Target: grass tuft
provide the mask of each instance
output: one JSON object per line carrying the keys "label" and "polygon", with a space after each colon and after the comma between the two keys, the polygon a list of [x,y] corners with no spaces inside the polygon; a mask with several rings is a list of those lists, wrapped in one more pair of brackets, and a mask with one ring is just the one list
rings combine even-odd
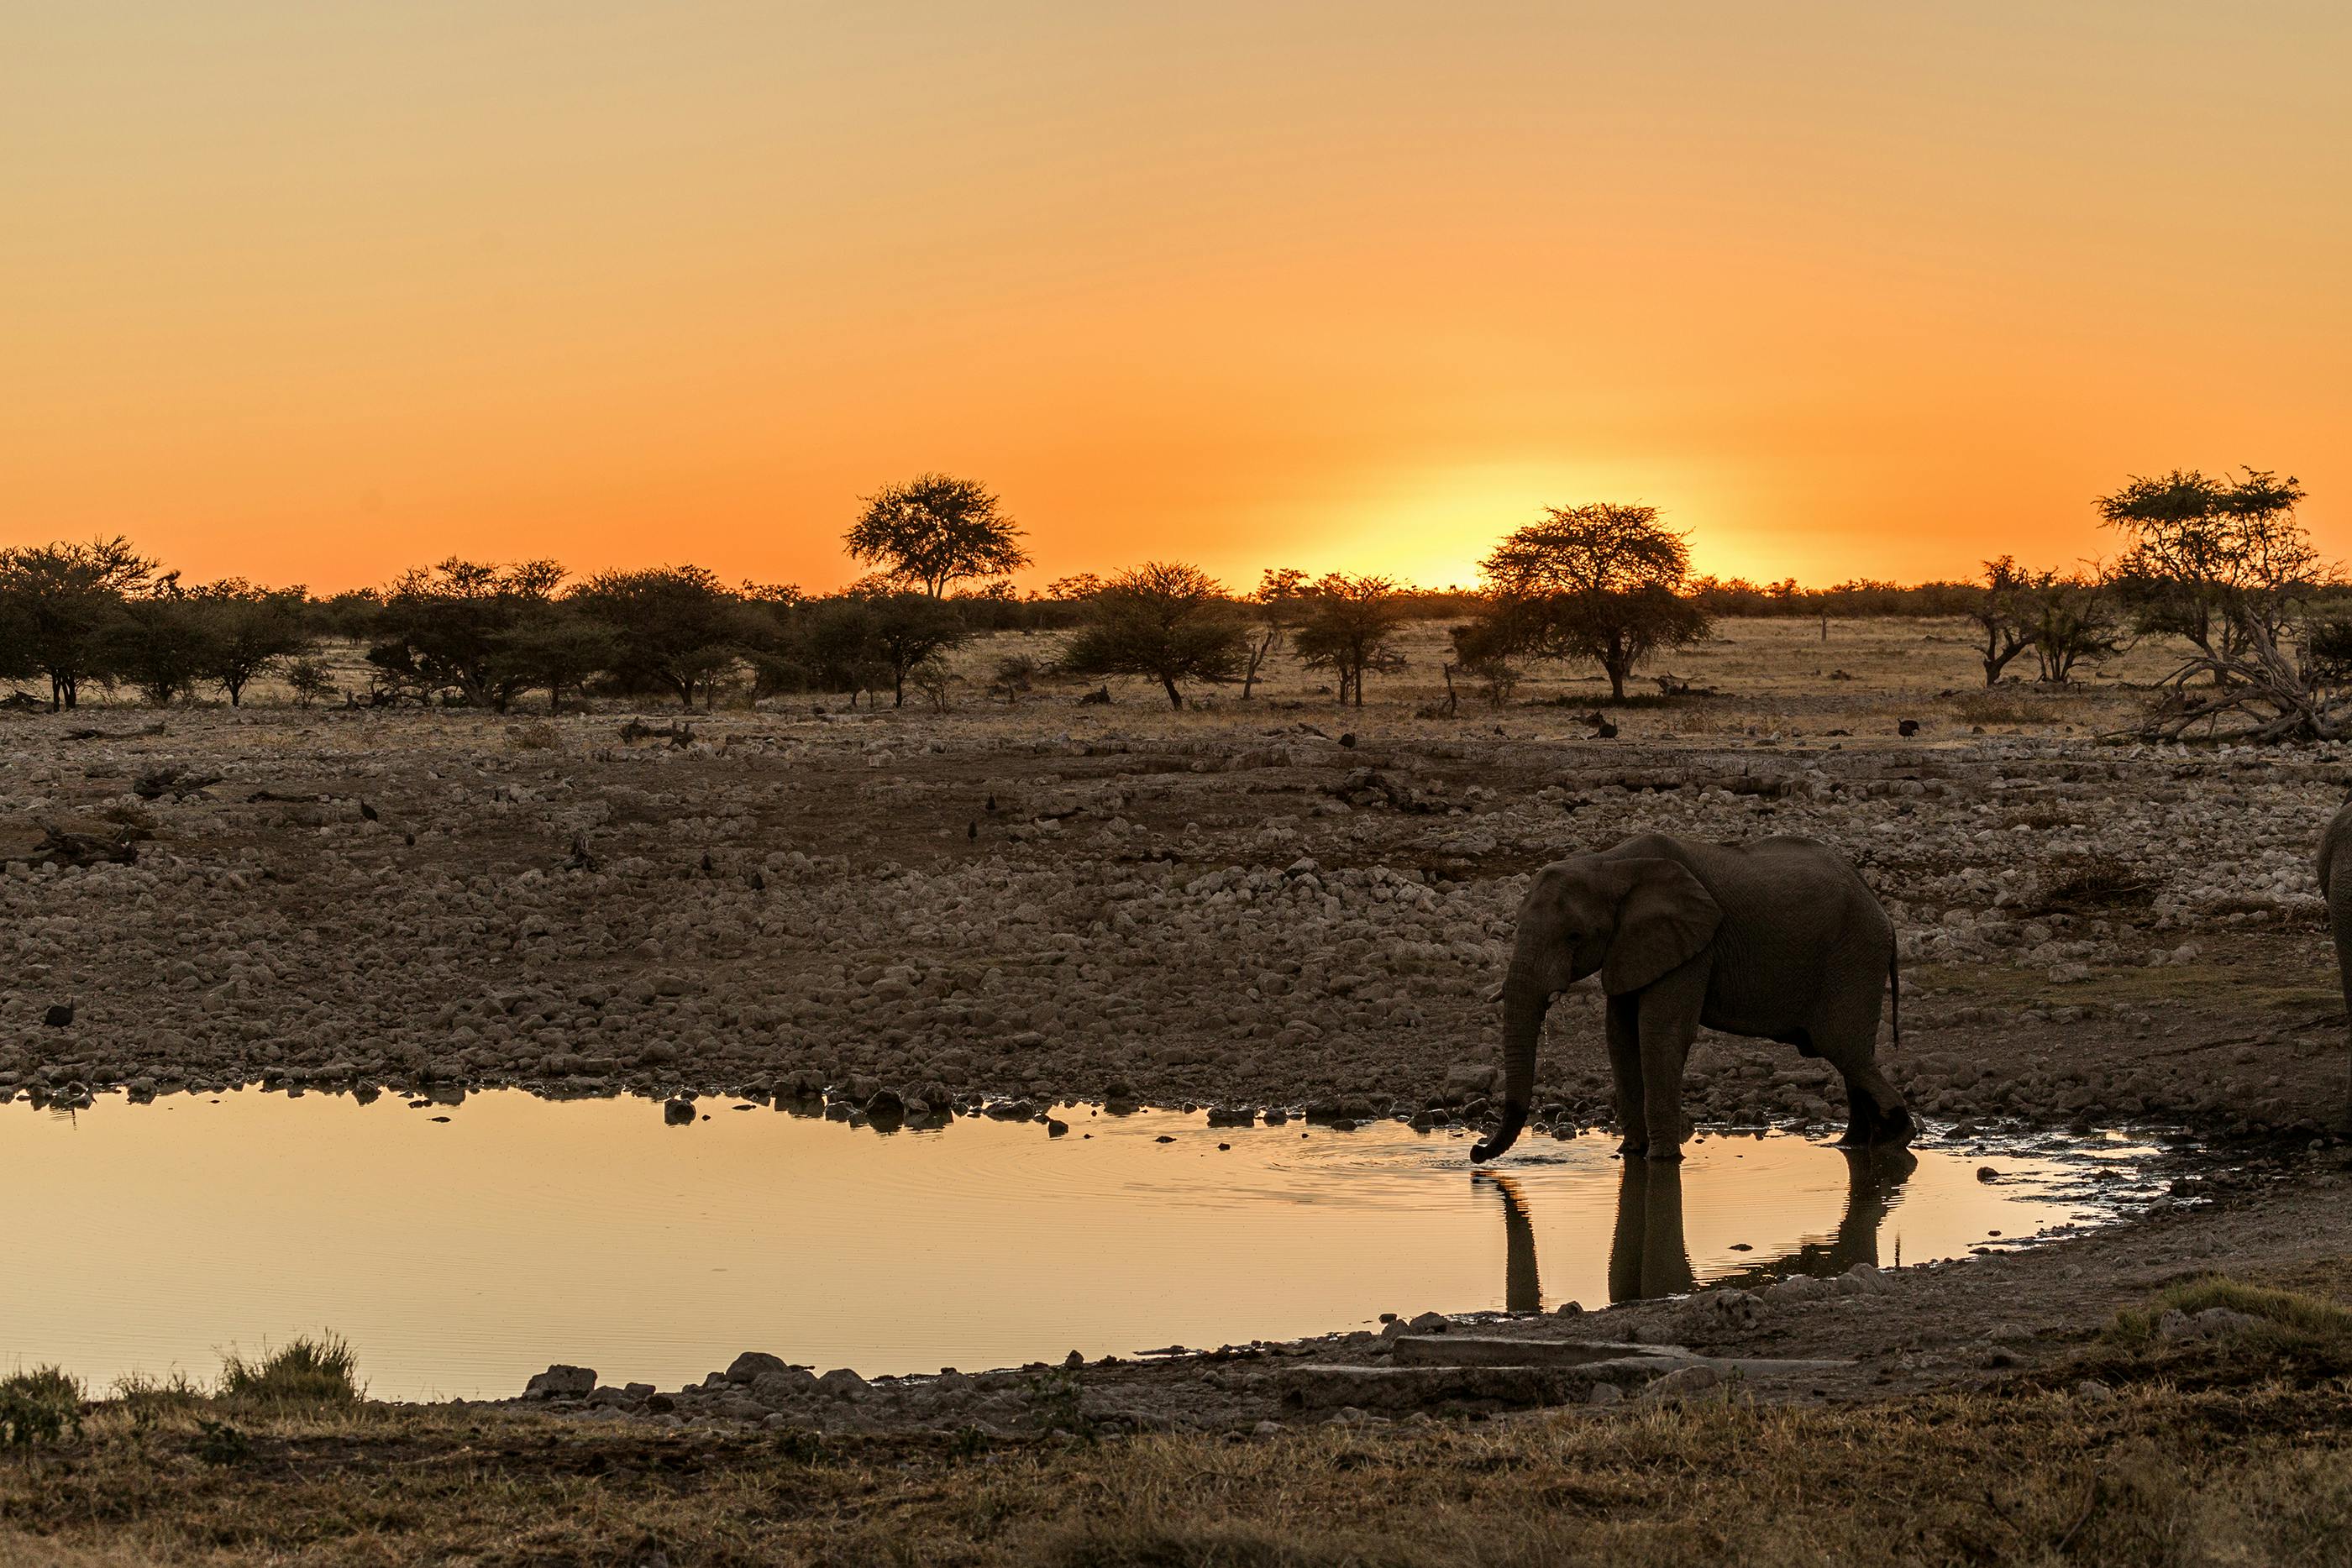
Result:
{"label": "grass tuft", "polygon": [[347,1342],[329,1332],[316,1336],[298,1336],[278,1350],[250,1361],[232,1351],[225,1356],[219,1394],[225,1399],[251,1404],[292,1406],[355,1404],[363,1391],[356,1377],[356,1355]]}
{"label": "grass tuft", "polygon": [[135,1372],[118,1378],[112,1386],[112,1396],[129,1411],[150,1415],[193,1410],[210,1400],[212,1392],[180,1370],[161,1377]]}
{"label": "grass tuft", "polygon": [[2111,1342],[2127,1348],[2154,1343],[2160,1320],[2169,1310],[2192,1314],[2216,1307],[2261,1319],[2266,1337],[2307,1348],[2352,1352],[2352,1312],[2315,1296],[2273,1287],[2251,1284],[2211,1273],[2168,1287],[2144,1307],[2120,1311],[2106,1335]]}
{"label": "grass tuft", "polygon": [[56,1444],[79,1433],[83,1389],[79,1380],[55,1365],[46,1365],[0,1377],[0,1448],[26,1450],[41,1444]]}

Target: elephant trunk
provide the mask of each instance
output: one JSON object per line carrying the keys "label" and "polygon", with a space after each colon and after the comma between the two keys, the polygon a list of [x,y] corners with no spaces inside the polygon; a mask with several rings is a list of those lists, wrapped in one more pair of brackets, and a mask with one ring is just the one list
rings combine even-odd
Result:
{"label": "elephant trunk", "polygon": [[1504,987],[1505,1086],[1502,1121],[1494,1136],[1475,1145],[1471,1156],[1474,1162],[1482,1162],[1499,1156],[1512,1146],[1527,1122],[1532,1097],[1537,1051],[1551,996],[1516,963]]}

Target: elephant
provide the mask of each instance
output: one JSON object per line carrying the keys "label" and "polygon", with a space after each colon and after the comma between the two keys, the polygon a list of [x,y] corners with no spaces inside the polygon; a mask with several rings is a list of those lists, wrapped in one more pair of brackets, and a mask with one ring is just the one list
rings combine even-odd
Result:
{"label": "elephant", "polygon": [[[2316,859],[2317,880],[2326,900],[2347,1012],[2347,1029],[2352,1029],[2352,853],[2346,852],[2352,845],[2352,801],[2347,801],[2335,815],[2322,833]],[[2343,1126],[2352,1131],[2352,1072],[2347,1073],[2345,1102],[2338,1112]]]}
{"label": "elephant", "polygon": [[1697,1028],[1780,1042],[1832,1062],[1844,1079],[1850,1107],[1846,1145],[1907,1145],[1915,1127],[1906,1102],[1874,1061],[1883,988],[1893,988],[1894,1039],[1899,1043],[1900,983],[1893,924],[1851,863],[1829,847],[1797,836],[1773,836],[1742,845],[1714,845],[1645,832],[1608,850],[1559,861],[1538,871],[1518,910],[1514,951],[1503,987],[1504,1100],[1500,1126],[1470,1155],[1481,1164],[1509,1150],[1527,1122],[1544,1017],[1556,995],[1598,971],[1606,1000],[1605,1037],[1619,1111],[1622,1154],[1664,1161],[1681,1157],[1681,1075]]}

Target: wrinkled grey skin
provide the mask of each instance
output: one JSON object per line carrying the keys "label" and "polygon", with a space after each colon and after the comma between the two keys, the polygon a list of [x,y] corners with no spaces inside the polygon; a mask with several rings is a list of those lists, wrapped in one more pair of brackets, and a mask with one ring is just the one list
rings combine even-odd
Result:
{"label": "wrinkled grey skin", "polygon": [[1845,1080],[1851,1113],[1846,1145],[1907,1144],[1914,1125],[1902,1096],[1875,1067],[1874,1050],[1883,995],[1895,984],[1899,1041],[1899,985],[1893,924],[1849,862],[1831,849],[1804,838],[1775,837],[1739,846],[1702,844],[1646,833],[1607,851],[1559,862],[1539,871],[1519,910],[1513,958],[1503,988],[1505,1082],[1502,1124],[1492,1140],[1473,1148],[1474,1162],[1494,1158],[1512,1146],[1528,1115],[1544,1016],[1554,996],[1597,971],[1607,997],[1605,1032],[1626,1155],[1678,1160],[1684,1130],[1680,1090],[1685,1062],[1697,1028],[1782,1042],[1830,1061]]}
{"label": "wrinkled grey skin", "polygon": [[[2326,898],[2347,1010],[2347,1030],[2352,1031],[2352,803],[2347,803],[2333,817],[2321,836],[2316,865],[2318,883]],[[2347,1076],[2346,1100],[2337,1113],[2342,1125],[2352,1128],[2352,1076]]]}

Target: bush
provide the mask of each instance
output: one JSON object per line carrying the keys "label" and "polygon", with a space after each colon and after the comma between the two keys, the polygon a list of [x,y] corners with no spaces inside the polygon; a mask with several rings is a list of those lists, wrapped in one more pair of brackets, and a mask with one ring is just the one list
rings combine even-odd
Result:
{"label": "bush", "polygon": [[54,1364],[19,1372],[0,1380],[0,1447],[26,1450],[41,1444],[53,1444],[79,1433],[80,1381]]}
{"label": "bush", "polygon": [[329,1332],[315,1337],[299,1335],[277,1351],[252,1362],[231,1351],[224,1359],[220,1394],[226,1399],[254,1403],[300,1406],[341,1405],[357,1402],[362,1391],[355,1377],[356,1354],[345,1341]]}
{"label": "bush", "polygon": [[301,657],[291,660],[286,666],[285,677],[298,706],[308,707],[320,700],[333,695],[336,689],[334,681],[322,663],[314,658]]}

